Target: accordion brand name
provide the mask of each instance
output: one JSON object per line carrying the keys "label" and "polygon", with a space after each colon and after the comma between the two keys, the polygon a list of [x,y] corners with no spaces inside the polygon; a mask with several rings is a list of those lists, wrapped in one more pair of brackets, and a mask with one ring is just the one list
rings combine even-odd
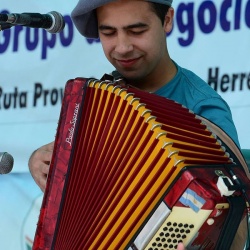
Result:
{"label": "accordion brand name", "polygon": [[66,137],[66,142],[70,144],[70,146],[71,146],[73,138],[74,133],[77,120],[77,116],[79,111],[79,104],[75,104],[75,107],[73,117],[71,121],[70,122],[71,126],[68,130],[69,134],[67,138]]}

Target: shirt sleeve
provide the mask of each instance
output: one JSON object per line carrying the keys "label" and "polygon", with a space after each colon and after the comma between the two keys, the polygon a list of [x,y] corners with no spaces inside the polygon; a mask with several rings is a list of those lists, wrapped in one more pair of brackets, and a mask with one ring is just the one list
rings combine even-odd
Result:
{"label": "shirt sleeve", "polygon": [[240,145],[236,128],[234,124],[231,111],[228,105],[223,99],[219,98],[209,98],[203,100],[196,104],[193,110],[196,114],[201,116],[207,119],[215,124],[228,134],[240,149]]}

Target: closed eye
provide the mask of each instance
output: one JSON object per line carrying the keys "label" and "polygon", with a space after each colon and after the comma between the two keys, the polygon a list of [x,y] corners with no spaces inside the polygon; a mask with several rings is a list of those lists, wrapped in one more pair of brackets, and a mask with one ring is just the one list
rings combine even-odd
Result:
{"label": "closed eye", "polygon": [[139,35],[142,34],[148,30],[146,29],[134,29],[136,30],[133,29],[128,31],[135,35]]}
{"label": "closed eye", "polygon": [[110,36],[114,34],[116,31],[116,29],[112,27],[104,25],[100,25],[102,26],[99,26],[99,33],[100,31],[103,35],[107,36]]}
{"label": "closed eye", "polygon": [[105,36],[111,36],[115,34],[115,33],[113,30],[112,32],[108,31],[101,31],[101,34]]}
{"label": "closed eye", "polygon": [[125,30],[130,31],[132,34],[139,35],[147,31],[149,27],[148,25],[140,22],[138,23],[134,23],[136,24],[128,25],[129,26],[125,27]]}
{"label": "closed eye", "polygon": [[[147,31],[149,28],[148,24],[140,23],[141,22],[137,23],[123,27],[123,30],[134,35],[140,35]],[[100,25],[99,27],[99,31],[100,33],[106,36],[111,36],[115,34],[117,30],[115,27],[106,25]]]}

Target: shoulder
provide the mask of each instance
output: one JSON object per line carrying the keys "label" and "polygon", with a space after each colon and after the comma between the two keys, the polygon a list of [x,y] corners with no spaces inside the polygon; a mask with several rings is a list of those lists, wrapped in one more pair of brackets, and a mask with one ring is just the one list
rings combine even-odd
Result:
{"label": "shoulder", "polygon": [[[231,136],[235,142],[239,145],[238,138],[235,126],[233,122],[231,111],[229,106],[226,102],[213,88],[197,75],[195,73],[176,64],[177,68],[177,73],[173,80],[168,83],[163,87],[164,91],[165,97],[172,99],[182,104],[195,113],[213,122],[218,126],[222,128],[225,132]],[[164,93],[162,92],[160,95]]]}
{"label": "shoulder", "polygon": [[193,109],[198,110],[196,109],[200,106],[209,106],[213,107],[217,106],[219,110],[221,107],[226,110],[230,110],[230,109],[227,103],[212,87],[201,78],[193,72],[187,69],[178,66],[179,68],[180,76],[180,80],[179,84],[187,90],[187,94],[189,94],[191,98],[191,99],[195,100],[194,104]]}
{"label": "shoulder", "polygon": [[177,68],[177,73],[171,81],[167,83],[161,88],[154,93],[176,101],[182,104],[195,112],[195,110],[203,101],[208,102],[212,102],[216,99],[224,105],[227,105],[221,97],[213,88],[197,75],[193,72],[189,70],[182,67],[175,63]]}
{"label": "shoulder", "polygon": [[221,98],[219,94],[204,80],[195,73],[192,71],[182,67],[178,66],[179,80],[179,84],[184,88],[189,89],[198,96],[195,97],[203,99],[202,98],[206,99],[211,97],[212,98]]}

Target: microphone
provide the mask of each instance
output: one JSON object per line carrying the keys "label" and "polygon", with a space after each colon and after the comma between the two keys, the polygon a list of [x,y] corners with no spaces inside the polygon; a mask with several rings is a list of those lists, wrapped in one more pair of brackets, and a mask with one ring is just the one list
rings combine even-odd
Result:
{"label": "microphone", "polygon": [[11,172],[11,171],[13,167],[14,161],[13,156],[6,152],[0,152],[0,174],[6,174],[10,172]]}
{"label": "microphone", "polygon": [[9,24],[16,25],[20,25],[29,27],[34,28],[43,28],[49,32],[52,33],[56,33],[60,32],[64,29],[65,25],[65,22],[63,16],[59,13],[55,11],[50,12],[46,14],[34,13],[25,13],[19,14],[15,13],[7,14],[0,14],[0,22],[11,23]]}

